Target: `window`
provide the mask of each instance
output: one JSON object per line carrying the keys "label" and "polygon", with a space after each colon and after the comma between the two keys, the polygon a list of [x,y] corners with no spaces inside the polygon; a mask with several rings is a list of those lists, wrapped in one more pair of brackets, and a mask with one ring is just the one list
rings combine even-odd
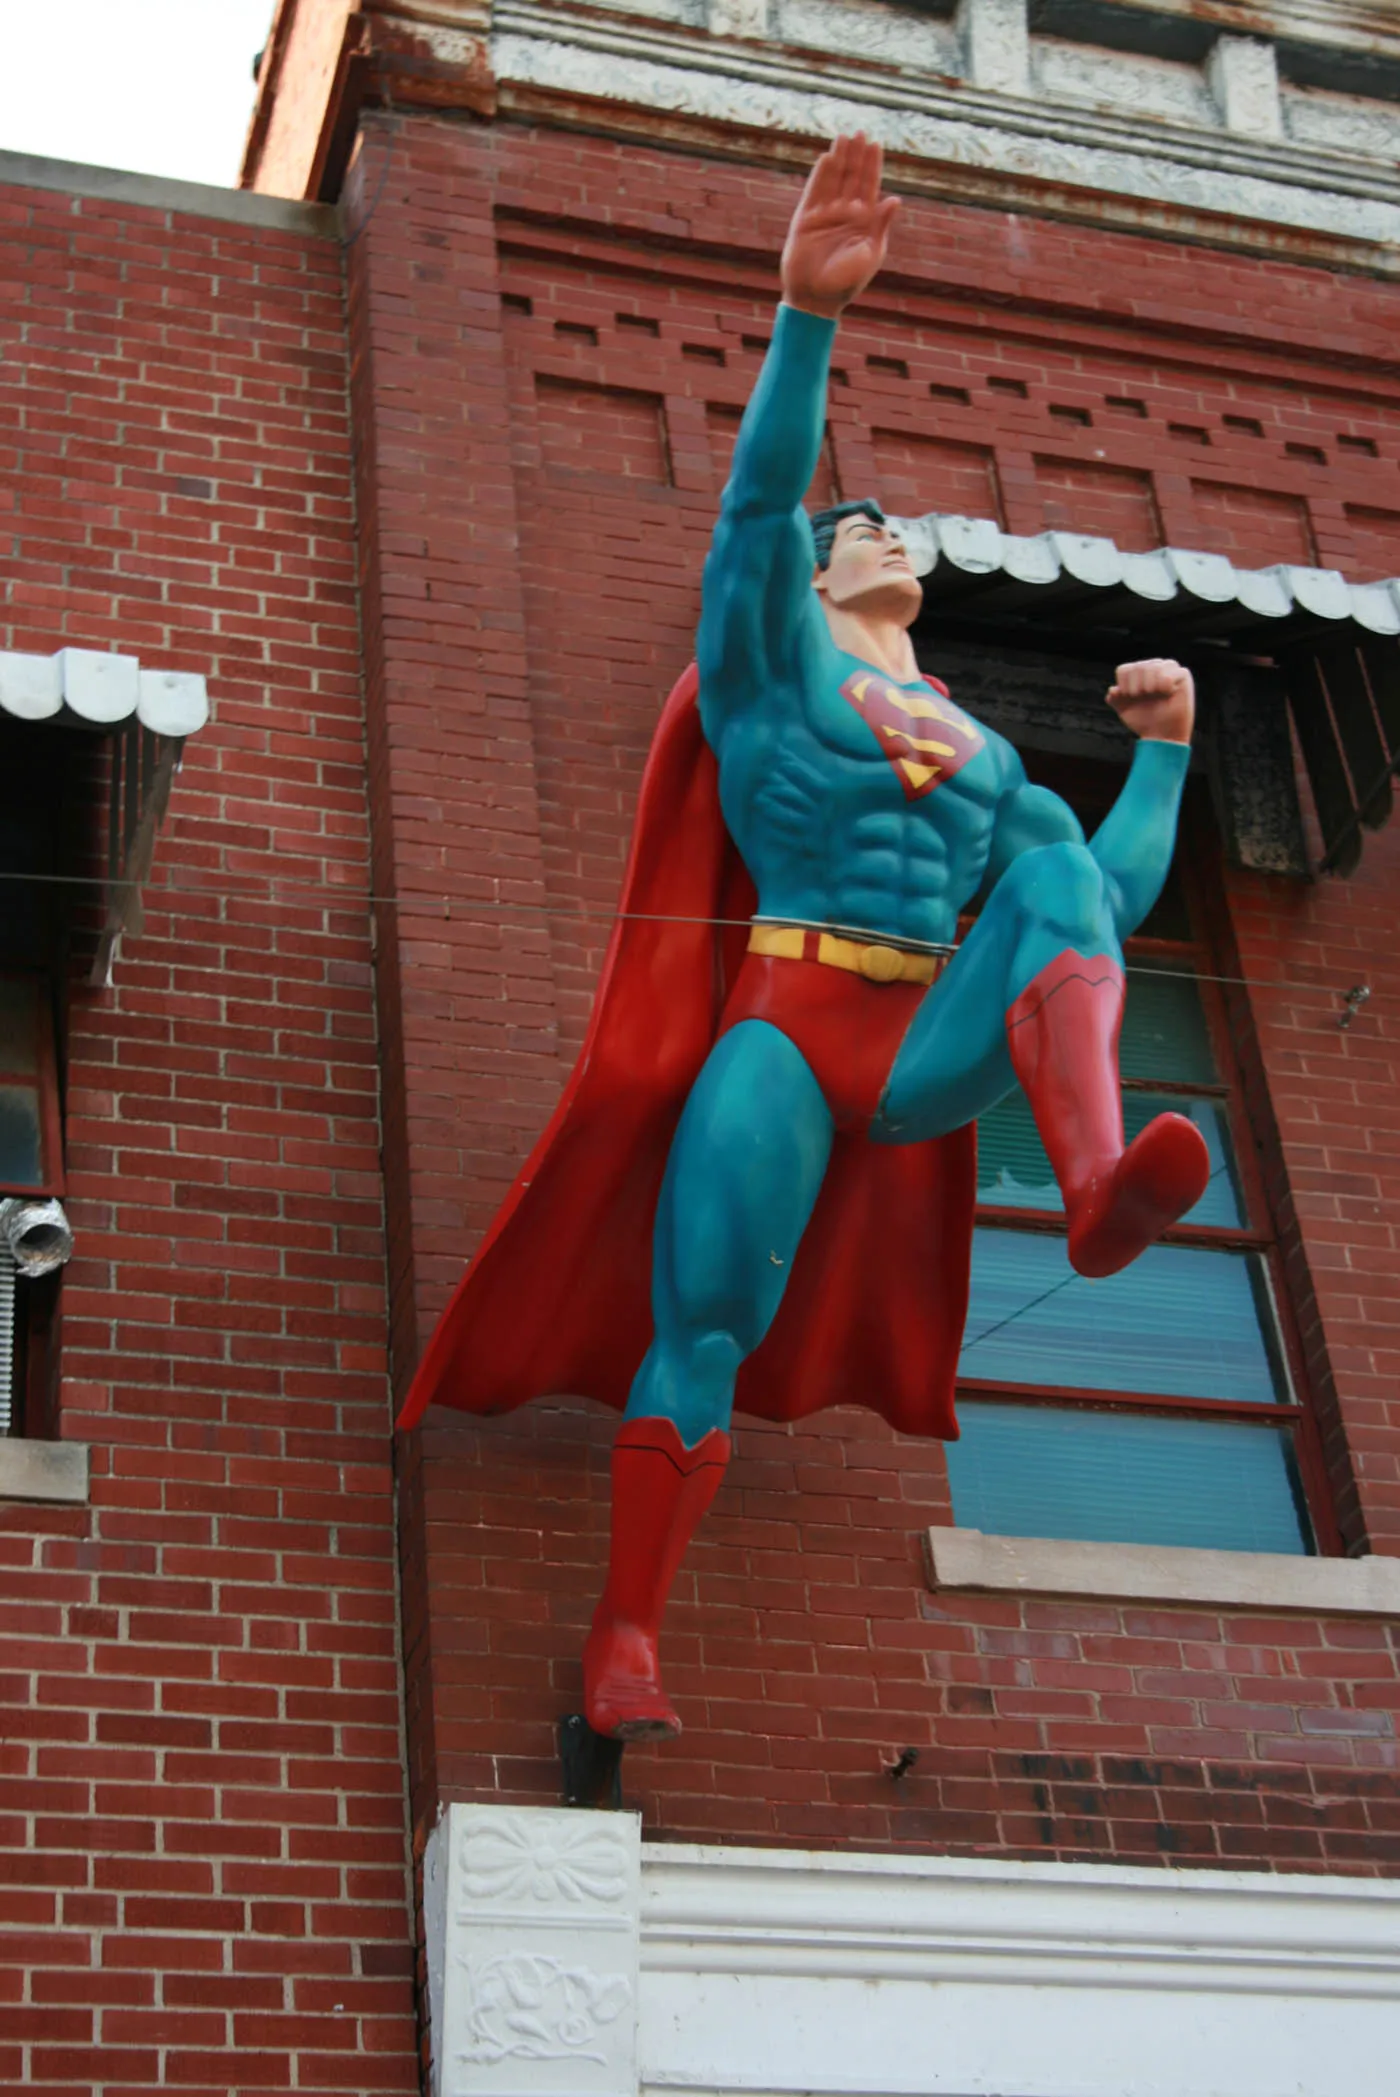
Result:
{"label": "window", "polygon": [[1315,1549],[1299,1472],[1318,1460],[1283,1338],[1276,1248],[1238,1113],[1238,1080],[1207,953],[1193,937],[1184,897],[1176,882],[1126,952],[1129,985],[1120,1056],[1127,1137],[1165,1109],[1188,1113],[1203,1131],[1212,1159],[1212,1176],[1198,1206],[1128,1269],[1105,1280],[1087,1281],[1068,1266],[1061,1199],[1023,1094],[1014,1093],[979,1123],[979,1182],[971,1299],[959,1376],[961,1438],[948,1452],[954,1519],[961,1526],[1005,1534],[1294,1553]]}
{"label": "window", "polygon": [[45,1423],[57,1289],[51,1258],[68,1229],[45,1199],[63,1193],[61,1128],[49,982],[37,974],[0,972],[0,1436],[40,1431]]}
{"label": "window", "polygon": [[49,985],[38,975],[0,973],[0,1197],[19,1195],[59,1195],[63,1192],[60,1120],[53,1051]]}

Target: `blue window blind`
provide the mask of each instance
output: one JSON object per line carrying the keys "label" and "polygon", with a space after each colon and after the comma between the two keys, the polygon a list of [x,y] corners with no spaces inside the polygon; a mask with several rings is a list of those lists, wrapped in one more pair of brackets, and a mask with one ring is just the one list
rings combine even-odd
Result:
{"label": "blue window blind", "polygon": [[[1273,1425],[1267,1410],[1292,1400],[1270,1296],[1267,1259],[1258,1251],[1226,1244],[1159,1243],[1119,1275],[1091,1283],[1071,1270],[1062,1234],[997,1222],[998,1209],[1058,1216],[1064,1207],[1026,1099],[1017,1090],[979,1123],[979,1226],[974,1237],[971,1299],[960,1370],[964,1382],[996,1389],[996,1403],[965,1388],[958,1407],[964,1438],[948,1450],[955,1521],[991,1532],[1299,1553],[1312,1548],[1292,1450],[1291,1414]],[[1132,965],[1119,1056],[1128,1141],[1160,1111],[1185,1112],[1203,1132],[1211,1160],[1210,1184],[1182,1226],[1246,1232],[1252,1222],[1232,1147],[1227,1100],[1196,982],[1183,962]],[[1259,1407],[1257,1419],[1167,1410],[1172,1400]],[[1075,1402],[1074,1394],[1104,1392],[1102,1407]],[[1015,1403],[1018,1391],[1036,1393],[1037,1403]]]}
{"label": "blue window blind", "polygon": [[1293,1474],[1288,1435],[1281,1430],[1230,1421],[966,1401],[958,1407],[963,1438],[947,1448],[955,1518],[964,1526],[995,1533],[1300,1554],[1309,1548]]}
{"label": "blue window blind", "polygon": [[1120,1074],[1124,1080],[1154,1079],[1209,1086],[1220,1082],[1197,985],[1180,965],[1158,968],[1138,962],[1130,964],[1129,989],[1120,1041]]}
{"label": "blue window blind", "polygon": [[42,1077],[39,1058],[40,988],[33,978],[0,976],[0,1190],[19,1192],[41,1189],[45,1183],[42,1111]]}
{"label": "blue window blind", "polygon": [[[1026,1099],[1018,1090],[981,1118],[978,1127],[978,1202],[983,1205],[1061,1210],[1063,1203]],[[1224,1103],[1220,1100],[1131,1090],[1123,1096],[1125,1135],[1129,1142],[1160,1112],[1173,1111],[1188,1115],[1201,1130],[1211,1156],[1211,1178],[1202,1199],[1183,1221],[1190,1223],[1242,1228],[1247,1221],[1235,1176]]]}
{"label": "blue window blind", "polygon": [[1070,1267],[1064,1238],[981,1228],[974,1236],[972,1293],[962,1355],[962,1372],[980,1379],[1183,1397],[1273,1402],[1280,1396],[1278,1367],[1259,1313],[1264,1284],[1259,1255],[1158,1244],[1117,1275],[1089,1282]]}
{"label": "blue window blind", "polygon": [[0,1185],[23,1189],[41,1186],[43,1177],[41,1136],[37,1088],[18,1084],[0,1085]]}

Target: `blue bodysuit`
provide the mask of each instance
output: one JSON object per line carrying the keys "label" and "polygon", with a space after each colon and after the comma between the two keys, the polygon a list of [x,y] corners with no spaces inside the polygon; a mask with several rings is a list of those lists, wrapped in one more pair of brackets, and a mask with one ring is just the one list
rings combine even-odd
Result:
{"label": "blue bodysuit", "polygon": [[[1007,1011],[1066,955],[1121,969],[1121,940],[1152,908],[1169,866],[1189,748],[1173,742],[1140,740],[1119,800],[1090,842],[1066,803],[1028,781],[1014,749],[923,679],[902,687],[836,646],[813,583],[815,543],[802,503],[818,459],[834,323],[781,306],[769,352],[741,429],[706,568],[698,643],[701,721],[717,760],[724,819],[758,890],[758,917],[906,947],[954,944],[959,913],[981,893],[979,918],[943,974],[914,1004],[867,1133],[875,1142],[921,1142],[975,1119],[1017,1083],[1007,1039]],[[688,1447],[728,1421],[738,1367],[768,1331],[826,1170],[834,1130],[830,1104],[796,1042],[770,1019],[744,1018],[720,1036],[692,1090],[671,1149],[654,1232],[654,1338],[633,1385],[626,1417],[670,1419]],[[773,966],[807,971],[816,963],[792,959]]]}

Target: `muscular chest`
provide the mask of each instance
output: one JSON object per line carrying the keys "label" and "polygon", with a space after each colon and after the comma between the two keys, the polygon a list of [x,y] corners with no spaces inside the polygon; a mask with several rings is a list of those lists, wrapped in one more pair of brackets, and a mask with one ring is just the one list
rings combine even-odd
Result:
{"label": "muscular chest", "polygon": [[[881,815],[907,833],[960,834],[970,822],[974,828],[995,799],[999,770],[994,737],[954,702],[945,688],[931,681],[904,687],[844,655],[831,663],[829,675],[805,694],[801,722],[788,729],[825,774],[831,816]],[[788,737],[780,730],[772,751],[776,757]]]}
{"label": "muscular chest", "polygon": [[733,724],[719,746],[721,797],[730,828],[753,869],[765,865],[846,867],[852,858],[905,869],[981,860],[1005,762],[999,738],[964,712],[940,686],[899,686],[852,658],[831,652],[820,676]]}
{"label": "muscular chest", "polygon": [[917,686],[901,686],[865,665],[851,666],[849,658],[840,666],[844,673],[834,694],[828,689],[811,711],[808,724],[820,742],[870,768],[875,779],[887,774],[897,783],[903,801],[912,807],[950,789],[971,765],[973,776],[963,781],[963,790],[975,786],[978,770],[974,761],[988,749],[988,734],[953,702],[945,686],[930,680]]}

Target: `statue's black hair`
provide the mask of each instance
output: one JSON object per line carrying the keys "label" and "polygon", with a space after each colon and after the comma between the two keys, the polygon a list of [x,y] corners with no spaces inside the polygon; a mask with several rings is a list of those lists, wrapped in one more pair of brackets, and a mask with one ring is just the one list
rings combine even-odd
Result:
{"label": "statue's black hair", "polygon": [[864,515],[877,524],[883,525],[886,521],[885,514],[878,502],[873,497],[845,502],[817,511],[809,518],[815,543],[817,566],[824,570],[829,566],[836,529],[842,520],[855,515]]}

